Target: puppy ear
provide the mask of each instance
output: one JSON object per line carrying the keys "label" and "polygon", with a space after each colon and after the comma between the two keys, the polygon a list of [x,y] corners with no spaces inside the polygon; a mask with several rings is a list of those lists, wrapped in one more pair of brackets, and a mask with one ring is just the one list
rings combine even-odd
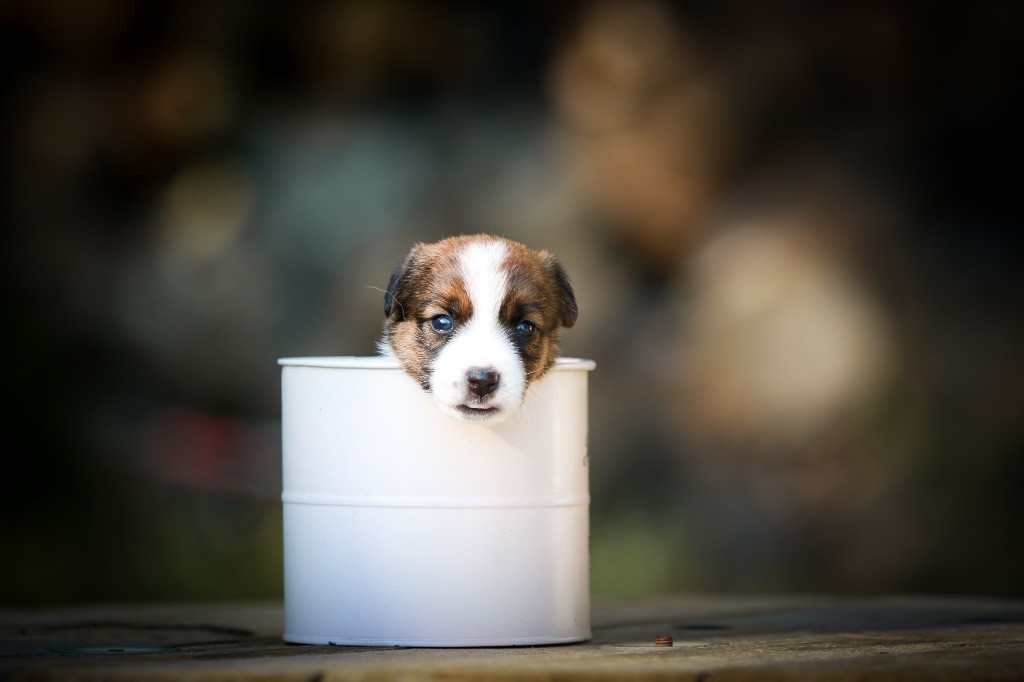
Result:
{"label": "puppy ear", "polygon": [[558,295],[558,305],[561,317],[562,326],[569,328],[575,325],[578,315],[578,308],[574,292],[571,286],[568,276],[560,262],[554,255],[546,251],[541,251],[539,254],[546,268],[556,284]]}
{"label": "puppy ear", "polygon": [[404,272],[403,264],[399,264],[394,271],[389,281],[388,287],[384,296],[384,312],[386,317],[390,317],[391,313],[395,306],[395,300],[401,278]]}
{"label": "puppy ear", "polygon": [[417,243],[403,261],[395,269],[389,281],[388,287],[384,297],[384,310],[386,318],[394,317],[397,322],[405,318],[404,302],[405,292],[408,287],[410,276],[418,260],[422,245]]}

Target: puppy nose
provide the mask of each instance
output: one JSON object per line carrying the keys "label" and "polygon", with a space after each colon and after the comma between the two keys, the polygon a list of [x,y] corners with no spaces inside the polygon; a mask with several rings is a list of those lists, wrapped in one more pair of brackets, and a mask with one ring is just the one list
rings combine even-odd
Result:
{"label": "puppy nose", "polygon": [[469,369],[466,376],[470,391],[479,397],[483,397],[493,392],[498,386],[500,379],[499,375],[494,369],[487,367],[475,367]]}

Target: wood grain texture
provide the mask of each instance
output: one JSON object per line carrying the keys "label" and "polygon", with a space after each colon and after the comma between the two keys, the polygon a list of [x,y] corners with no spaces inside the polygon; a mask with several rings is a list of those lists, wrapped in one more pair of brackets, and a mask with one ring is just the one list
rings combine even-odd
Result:
{"label": "wood grain texture", "polygon": [[[594,640],[576,645],[524,648],[434,649],[335,647],[292,645],[281,642],[282,612],[280,605],[188,605],[87,607],[0,612],[0,680],[185,680],[189,681],[286,680],[326,682],[333,680],[727,680],[1024,680],[1024,602],[1002,600],[898,597],[870,599],[811,597],[723,597],[667,596],[657,598],[602,600],[594,603]],[[658,635],[672,636],[673,647],[654,646]]]}

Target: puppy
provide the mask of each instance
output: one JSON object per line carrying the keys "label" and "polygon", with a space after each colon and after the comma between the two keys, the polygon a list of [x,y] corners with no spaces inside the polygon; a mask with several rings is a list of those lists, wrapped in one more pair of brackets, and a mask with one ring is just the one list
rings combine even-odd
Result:
{"label": "puppy", "polygon": [[379,348],[383,355],[395,357],[446,412],[464,420],[495,423],[503,419],[523,402],[527,387],[546,373],[556,360],[560,327],[573,327],[578,313],[574,292],[559,261],[549,252],[532,250],[521,244],[492,235],[455,236],[432,244],[418,243],[393,273],[384,298],[385,325]]}

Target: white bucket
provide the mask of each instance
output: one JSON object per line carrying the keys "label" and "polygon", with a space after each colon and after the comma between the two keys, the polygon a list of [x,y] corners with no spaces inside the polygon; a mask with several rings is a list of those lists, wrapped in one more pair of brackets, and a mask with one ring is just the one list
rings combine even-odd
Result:
{"label": "white bucket", "polygon": [[282,358],[285,640],[296,643],[457,647],[552,644],[586,640],[590,637],[589,600],[587,414],[587,373],[596,366],[590,360],[560,359],[550,373],[531,386],[521,411],[494,427],[460,421],[441,412],[426,393],[391,360],[374,357]]}

